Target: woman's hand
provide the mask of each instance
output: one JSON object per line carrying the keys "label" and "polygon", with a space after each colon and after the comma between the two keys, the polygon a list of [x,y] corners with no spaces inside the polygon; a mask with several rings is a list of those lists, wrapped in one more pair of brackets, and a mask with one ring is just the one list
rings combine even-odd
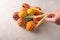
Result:
{"label": "woman's hand", "polygon": [[57,24],[60,25],[60,10],[56,10],[58,11],[54,11],[47,14],[46,21],[52,22]]}

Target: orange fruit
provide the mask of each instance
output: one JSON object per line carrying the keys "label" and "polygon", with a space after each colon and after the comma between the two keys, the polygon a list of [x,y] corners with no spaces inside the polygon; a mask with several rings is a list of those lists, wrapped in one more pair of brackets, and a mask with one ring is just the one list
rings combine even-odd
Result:
{"label": "orange fruit", "polygon": [[27,22],[26,26],[26,30],[31,31],[34,29],[36,24],[32,21],[28,21],[30,22]]}

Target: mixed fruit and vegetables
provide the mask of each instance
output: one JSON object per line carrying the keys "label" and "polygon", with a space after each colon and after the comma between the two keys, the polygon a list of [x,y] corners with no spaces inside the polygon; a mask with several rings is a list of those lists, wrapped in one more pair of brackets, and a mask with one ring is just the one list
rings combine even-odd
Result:
{"label": "mixed fruit and vegetables", "polygon": [[31,31],[35,29],[37,24],[38,24],[38,22],[45,16],[40,16],[44,14],[41,9],[40,7],[32,7],[28,4],[27,3],[23,3],[22,6],[21,10],[19,12],[15,12],[13,15],[13,18],[16,22],[17,20],[17,22],[20,27],[24,27],[26,30]]}

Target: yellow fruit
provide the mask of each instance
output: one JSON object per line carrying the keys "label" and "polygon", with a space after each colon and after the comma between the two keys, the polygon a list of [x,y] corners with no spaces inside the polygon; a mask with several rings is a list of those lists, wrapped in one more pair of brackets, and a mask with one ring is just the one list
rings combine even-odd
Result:
{"label": "yellow fruit", "polygon": [[35,28],[36,24],[32,21],[28,21],[30,22],[27,22],[26,26],[26,30],[31,31]]}
{"label": "yellow fruit", "polygon": [[28,14],[34,14],[34,9],[33,8],[29,8],[27,11]]}
{"label": "yellow fruit", "polygon": [[20,11],[18,14],[19,17],[25,17],[26,15],[26,11]]}

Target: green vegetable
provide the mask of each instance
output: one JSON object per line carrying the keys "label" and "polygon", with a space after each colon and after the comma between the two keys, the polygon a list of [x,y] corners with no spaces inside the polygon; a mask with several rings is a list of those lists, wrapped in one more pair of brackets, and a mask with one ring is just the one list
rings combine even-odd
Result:
{"label": "green vegetable", "polygon": [[34,19],[32,18],[26,17],[25,20],[26,22]]}

